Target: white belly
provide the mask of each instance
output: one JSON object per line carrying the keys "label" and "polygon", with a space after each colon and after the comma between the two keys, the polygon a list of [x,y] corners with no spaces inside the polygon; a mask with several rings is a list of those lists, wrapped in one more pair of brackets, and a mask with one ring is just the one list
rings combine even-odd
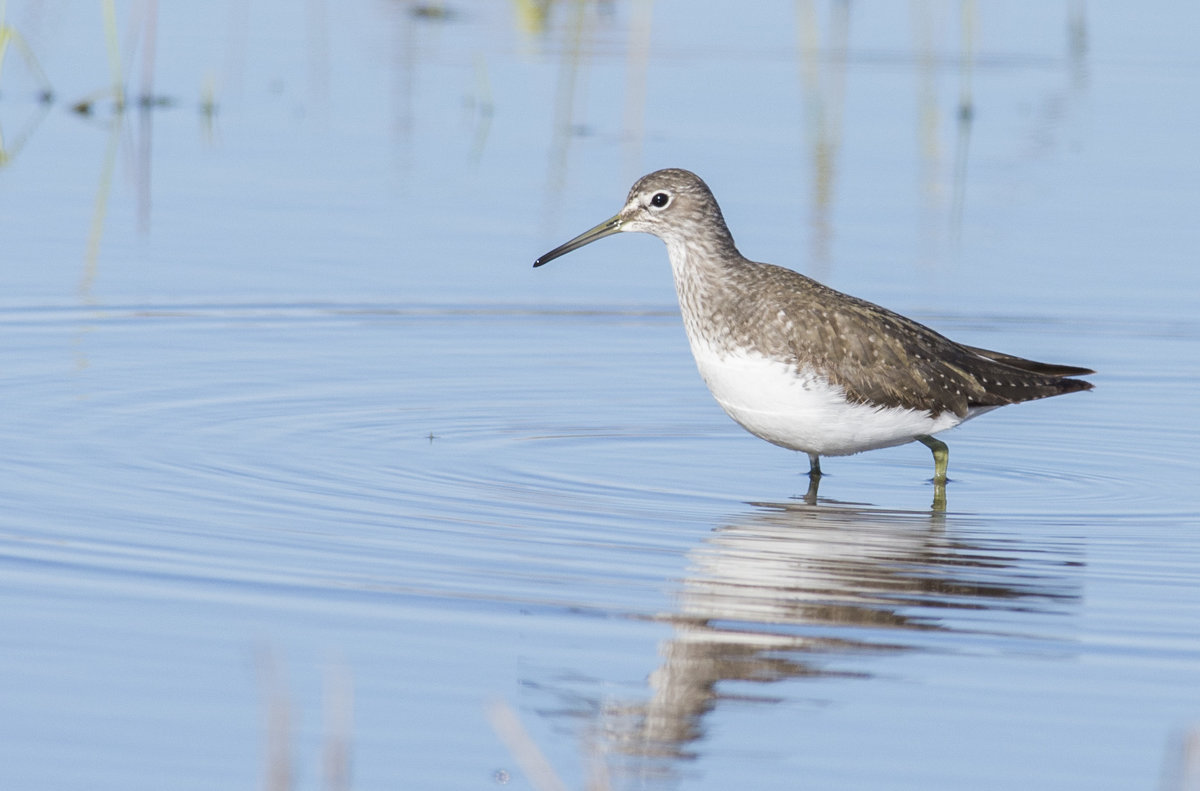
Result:
{"label": "white belly", "polygon": [[792,366],[752,352],[719,353],[706,345],[693,345],[693,352],[700,372],[716,400],[732,418],[751,433],[769,442],[789,449],[822,455],[844,455],[907,443],[919,435],[930,435],[958,425],[963,419],[949,411],[933,417],[928,411],[847,403],[843,390],[808,371],[797,372]]}

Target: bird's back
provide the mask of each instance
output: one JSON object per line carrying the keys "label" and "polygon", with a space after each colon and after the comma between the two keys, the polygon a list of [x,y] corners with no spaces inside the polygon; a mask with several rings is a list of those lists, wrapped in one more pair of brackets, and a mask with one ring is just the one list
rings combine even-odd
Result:
{"label": "bird's back", "polygon": [[708,315],[701,324],[725,342],[813,371],[844,390],[851,401],[876,405],[927,410],[936,415],[947,410],[963,418],[972,410],[1038,399],[1091,388],[1091,383],[1069,377],[1092,373],[1089,369],[1043,363],[956,343],[928,327],[875,304],[834,290],[787,268],[740,259],[724,261],[719,287],[694,296],[710,304],[692,307]]}

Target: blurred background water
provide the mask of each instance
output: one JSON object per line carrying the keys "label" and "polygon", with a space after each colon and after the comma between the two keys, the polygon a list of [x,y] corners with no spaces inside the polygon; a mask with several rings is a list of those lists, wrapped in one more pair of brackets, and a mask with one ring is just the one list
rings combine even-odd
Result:
{"label": "blurred background water", "polygon": [[[1200,781],[1200,317],[1200,180],[1199,9],[1194,4],[976,3],[417,2],[93,3],[10,0],[0,21],[0,604],[0,788],[796,788],[1194,788]],[[712,185],[743,251],[901,311],[971,344],[1098,370],[1095,392],[1002,410],[953,433],[947,511],[932,510],[928,450],[916,445],[828,461],[818,504],[804,503],[806,460],[749,437],[723,415],[697,377],[680,325],[664,249],[650,236],[610,239],[535,272],[533,258],[616,211],[636,176],[667,165],[694,169]]]}

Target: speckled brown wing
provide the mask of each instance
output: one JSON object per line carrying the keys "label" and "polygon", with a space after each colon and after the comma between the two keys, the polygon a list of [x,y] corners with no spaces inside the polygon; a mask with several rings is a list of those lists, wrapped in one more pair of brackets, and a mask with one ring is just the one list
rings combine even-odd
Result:
{"label": "speckled brown wing", "polygon": [[948,410],[964,418],[972,405],[987,399],[987,388],[970,373],[968,356],[960,347],[934,331],[892,312],[850,297],[832,302],[829,312],[836,336],[832,337],[826,364],[831,380],[844,387],[849,397],[860,402],[925,410],[936,415]]}
{"label": "speckled brown wing", "polygon": [[[960,345],[928,327],[872,303],[838,292],[790,270],[759,264],[767,268],[777,297],[770,301],[792,326],[787,339],[787,353],[800,365],[809,365],[845,390],[848,397],[857,402],[925,410],[936,415],[948,410],[964,418],[972,407],[998,406],[1092,388],[1088,382],[1063,378],[1086,370],[1040,363],[1013,356]],[[776,317],[765,315],[764,321],[779,321]]]}
{"label": "speckled brown wing", "polygon": [[1040,362],[982,348],[963,345],[963,348],[977,355],[1032,373],[1061,377],[1082,376],[1096,373],[1093,369]]}

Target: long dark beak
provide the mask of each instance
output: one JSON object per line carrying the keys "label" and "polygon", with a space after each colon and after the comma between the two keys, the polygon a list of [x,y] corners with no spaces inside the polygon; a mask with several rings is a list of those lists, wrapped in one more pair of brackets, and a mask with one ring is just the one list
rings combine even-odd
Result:
{"label": "long dark beak", "polygon": [[552,260],[597,240],[620,232],[623,218],[618,214],[543,255],[534,262],[533,267],[539,267]]}

